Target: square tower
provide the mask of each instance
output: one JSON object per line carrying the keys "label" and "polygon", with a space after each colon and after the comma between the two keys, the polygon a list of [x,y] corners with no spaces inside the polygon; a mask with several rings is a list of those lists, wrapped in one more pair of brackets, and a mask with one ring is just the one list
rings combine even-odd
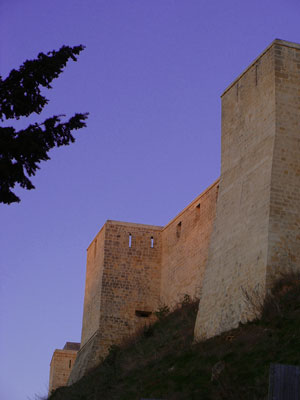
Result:
{"label": "square tower", "polygon": [[211,240],[200,305],[195,328],[195,339],[205,339],[238,326],[239,321],[246,321],[248,317],[243,292],[256,290],[263,296],[283,270],[300,269],[300,45],[276,39],[222,94],[222,156],[220,186],[215,222]]}
{"label": "square tower", "polygon": [[118,344],[128,336],[132,334],[145,325],[155,320],[155,312],[159,306],[161,267],[161,235],[162,227],[108,220],[90,245],[87,251],[87,257],[86,280],[82,329],[81,346],[73,369],[69,379],[69,384],[76,382],[89,370],[97,365],[108,353],[110,346]]}
{"label": "square tower", "polygon": [[62,386],[66,386],[72,369],[75,362],[76,356],[78,351],[80,347],[80,343],[72,342],[66,342],[66,343],[63,349],[56,349],[53,354],[50,365],[49,390],[49,395],[56,389]]}

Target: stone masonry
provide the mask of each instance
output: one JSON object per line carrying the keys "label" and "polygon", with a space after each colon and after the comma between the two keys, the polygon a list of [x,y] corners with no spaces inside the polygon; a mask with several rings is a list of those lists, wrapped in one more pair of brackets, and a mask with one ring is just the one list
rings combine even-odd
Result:
{"label": "stone masonry", "polygon": [[108,220],[90,245],[87,252],[87,265],[81,347],[69,380],[69,384],[75,382],[96,365],[106,356],[111,345],[118,344],[138,330],[155,320],[155,312],[162,303],[173,307],[186,293],[192,297],[200,295],[201,282],[207,257],[208,247],[215,211],[218,187],[218,180],[196,199],[165,227],[146,225]]}
{"label": "stone masonry", "polygon": [[111,345],[120,343],[121,340],[141,327],[146,322],[153,321],[153,312],[157,309],[159,302],[159,294],[161,251],[161,227],[114,221],[107,221],[101,230],[92,242],[87,251],[87,259],[86,282],[81,344],[81,348],[77,358],[76,365],[70,377],[70,382],[74,382],[88,370],[96,365],[107,353]]}
{"label": "stone masonry", "polygon": [[210,244],[199,310],[195,328],[195,338],[203,340],[238,326],[238,322],[250,319],[245,300],[245,293],[258,293],[263,297],[283,271],[299,269],[300,265],[300,45],[276,39],[222,95],[222,157],[220,187],[215,222]]}
{"label": "stone masonry", "polygon": [[239,322],[252,318],[245,304],[245,291],[265,294],[283,271],[300,268],[300,45],[276,39],[222,94],[222,142],[221,177],[164,227],[108,220],[87,249],[87,267],[81,344],[68,384],[74,383],[95,366],[106,356],[111,345],[119,344],[130,335],[155,320],[155,312],[160,305],[174,306],[185,294],[200,298],[199,310],[195,328],[195,340],[201,340],[214,336],[237,326]]}
{"label": "stone masonry", "polygon": [[160,303],[172,306],[182,299],[186,293],[192,298],[196,297],[200,299],[204,271],[207,260],[209,243],[215,217],[219,181],[217,181],[212,185],[199,196],[168,224],[164,228],[162,232],[162,251],[161,274],[160,297]]}
{"label": "stone masonry", "polygon": [[80,343],[67,342],[62,350],[61,349],[57,349],[54,351],[50,365],[49,390],[49,396],[51,392],[58,388],[58,387],[67,385],[68,379],[76,358],[77,352],[80,347]]}

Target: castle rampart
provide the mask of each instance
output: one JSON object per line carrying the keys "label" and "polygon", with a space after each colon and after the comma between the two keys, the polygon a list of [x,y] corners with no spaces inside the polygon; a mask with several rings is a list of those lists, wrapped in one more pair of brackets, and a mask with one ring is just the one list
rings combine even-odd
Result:
{"label": "castle rampart", "polygon": [[86,280],[81,347],[69,380],[69,384],[75,382],[106,356],[111,345],[117,344],[145,324],[154,321],[157,308],[161,305],[173,306],[185,294],[201,298],[195,329],[195,340],[203,340],[235,327],[242,321],[252,318],[245,304],[245,292],[255,292],[263,297],[274,281],[283,271],[300,268],[300,45],[276,39],[222,94],[222,138],[221,177],[164,227],[113,221],[107,221],[88,248]]}
{"label": "castle rampart", "polygon": [[291,268],[300,267],[300,45],[281,41],[274,45],[275,81],[275,102],[276,108],[275,135],[271,181],[270,206],[269,235],[269,241],[266,284],[269,288],[282,270]]}
{"label": "castle rampart", "polygon": [[218,180],[198,197],[165,227],[114,221],[107,221],[90,245],[87,252],[87,267],[81,347],[68,383],[74,382],[96,365],[106,356],[111,345],[119,343],[145,325],[155,321],[155,311],[163,304],[172,307],[185,293],[193,297],[200,294],[201,282],[206,261],[210,236],[215,213],[218,185]]}
{"label": "castle rampart", "polygon": [[76,358],[77,352],[81,344],[72,342],[67,342],[63,349],[56,349],[53,354],[50,365],[49,388],[49,395],[53,391],[59,387],[67,385],[68,380]]}
{"label": "castle rampart", "polygon": [[[195,330],[196,340],[210,337],[237,326],[239,322],[249,319],[243,293],[255,291],[264,296],[266,291],[282,271],[290,267],[289,260],[300,267],[299,235],[300,195],[300,46],[292,43],[275,40],[268,48],[222,95],[222,157],[220,187],[215,223],[210,244],[201,300]],[[291,260],[283,259],[291,253]]]}
{"label": "castle rampart", "polygon": [[166,304],[172,306],[181,299],[186,293],[192,298],[200,298],[204,271],[207,259],[208,249],[213,223],[215,216],[216,203],[218,194],[218,185],[219,181],[217,181],[201,194],[170,222],[164,228],[162,232],[162,249],[161,282],[160,298],[162,304]]}
{"label": "castle rampart", "polygon": [[81,349],[78,354],[75,367],[72,372],[69,382],[74,382],[88,370],[94,367],[108,352],[111,345],[118,344],[145,324],[154,321],[154,311],[159,307],[160,293],[161,263],[161,255],[162,251],[161,238],[162,227],[108,220],[90,245],[87,252],[87,265]]}
{"label": "castle rampart", "polygon": [[106,225],[105,224],[87,249],[87,255],[86,278],[85,287],[84,306],[82,327],[81,342],[81,346],[82,348],[98,329],[100,322],[100,311],[102,288],[102,280],[104,265],[104,249]]}

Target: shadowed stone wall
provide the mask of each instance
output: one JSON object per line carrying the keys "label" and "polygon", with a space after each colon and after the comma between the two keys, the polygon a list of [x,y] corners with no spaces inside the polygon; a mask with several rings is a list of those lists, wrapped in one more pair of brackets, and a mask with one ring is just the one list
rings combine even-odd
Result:
{"label": "shadowed stone wall", "polygon": [[282,42],[274,45],[275,78],[276,126],[276,131],[273,155],[273,162],[271,182],[269,237],[267,280],[268,288],[283,269],[300,268],[300,45]]}

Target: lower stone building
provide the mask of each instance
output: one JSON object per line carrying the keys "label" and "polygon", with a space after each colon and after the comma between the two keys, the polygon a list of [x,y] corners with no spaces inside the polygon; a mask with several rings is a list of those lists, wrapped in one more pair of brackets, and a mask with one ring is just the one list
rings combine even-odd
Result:
{"label": "lower stone building", "polygon": [[62,386],[66,386],[72,369],[74,365],[77,354],[80,347],[80,343],[72,342],[67,342],[62,349],[56,349],[53,354],[50,365],[49,390],[49,395],[57,388]]}

